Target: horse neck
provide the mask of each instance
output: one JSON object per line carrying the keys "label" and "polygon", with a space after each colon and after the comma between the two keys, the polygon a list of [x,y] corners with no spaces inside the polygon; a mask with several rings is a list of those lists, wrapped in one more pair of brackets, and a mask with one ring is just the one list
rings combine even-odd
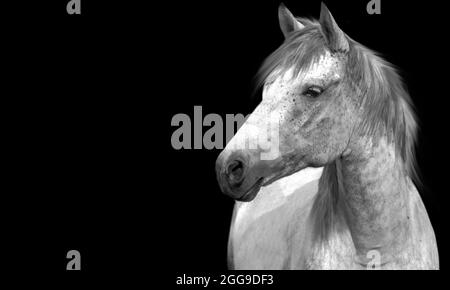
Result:
{"label": "horse neck", "polygon": [[389,143],[385,137],[380,138],[363,138],[352,143],[351,148],[341,159],[336,162],[336,170],[339,188],[339,197],[342,201],[341,206],[355,246],[356,251],[362,262],[367,260],[367,254],[370,250],[377,249],[385,263],[402,247],[408,234],[408,214],[409,186],[408,179],[402,159],[397,157],[394,143]]}

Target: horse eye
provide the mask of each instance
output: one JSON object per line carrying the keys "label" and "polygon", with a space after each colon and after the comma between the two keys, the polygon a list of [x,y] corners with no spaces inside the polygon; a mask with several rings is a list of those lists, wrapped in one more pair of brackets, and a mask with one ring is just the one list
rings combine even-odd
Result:
{"label": "horse eye", "polygon": [[318,87],[308,87],[303,94],[308,97],[312,98],[316,98],[317,97],[323,92],[322,88]]}

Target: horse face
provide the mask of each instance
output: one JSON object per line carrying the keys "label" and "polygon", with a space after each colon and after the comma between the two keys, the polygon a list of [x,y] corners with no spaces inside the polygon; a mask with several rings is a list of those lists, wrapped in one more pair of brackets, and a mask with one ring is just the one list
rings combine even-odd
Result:
{"label": "horse face", "polygon": [[345,77],[346,51],[349,45],[342,39],[343,35],[334,35],[330,33],[341,33],[328,11],[329,15],[324,18],[321,12],[321,23],[329,48],[306,68],[302,68],[298,73],[294,74],[294,67],[288,69],[275,71],[267,78],[263,91],[263,100],[229,143],[217,159],[216,170],[219,183],[223,192],[238,200],[249,201],[255,197],[261,187],[307,167],[321,167],[340,157],[346,148],[355,122],[355,100],[349,97],[352,93]]}

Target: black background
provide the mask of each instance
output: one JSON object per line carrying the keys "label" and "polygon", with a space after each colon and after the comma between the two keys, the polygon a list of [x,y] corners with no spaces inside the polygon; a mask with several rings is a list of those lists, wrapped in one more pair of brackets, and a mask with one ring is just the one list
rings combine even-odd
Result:
{"label": "black background", "polygon": [[[8,36],[6,58],[11,62],[5,82],[9,87],[6,126],[11,151],[5,151],[12,160],[5,177],[12,184],[7,194],[5,225],[11,230],[11,246],[4,250],[14,258],[10,268],[65,273],[66,253],[71,249],[80,250],[82,258],[82,269],[85,275],[117,272],[148,273],[155,268],[170,275],[187,271],[226,271],[227,240],[233,201],[221,194],[216,182],[214,164],[220,150],[173,150],[170,139],[175,128],[170,123],[174,114],[183,113],[193,116],[193,105],[203,106],[203,114],[250,113],[258,103],[261,97],[251,98],[251,81],[262,61],[283,42],[283,37],[279,29],[277,14],[278,1],[198,1],[168,2],[82,1],[82,15],[66,14],[66,1],[35,1],[3,9],[12,18],[4,19]],[[444,160],[447,144],[447,72],[445,68],[448,55],[446,21],[443,9],[435,2],[382,1],[382,15],[367,15],[365,1],[325,1],[339,25],[350,37],[379,52],[390,62],[398,66],[416,106],[421,128],[417,158],[424,185],[421,194],[435,231],[442,269],[447,268],[445,201],[447,177]],[[319,18],[320,1],[283,1],[294,15]]]}

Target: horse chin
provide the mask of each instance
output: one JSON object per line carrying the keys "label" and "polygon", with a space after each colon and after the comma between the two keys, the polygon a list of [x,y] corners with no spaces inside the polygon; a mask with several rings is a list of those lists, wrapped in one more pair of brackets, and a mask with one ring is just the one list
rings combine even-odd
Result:
{"label": "horse chin", "polygon": [[268,178],[262,178],[258,179],[256,183],[244,193],[241,197],[235,199],[238,201],[245,202],[249,202],[255,199],[261,188],[261,187],[266,186],[280,179],[285,176],[289,175],[291,174],[281,174],[272,178],[266,179]]}
{"label": "horse chin", "polygon": [[242,196],[236,199],[238,201],[245,202],[249,202],[253,200],[257,195],[260,190],[261,187],[264,180],[263,178],[259,178],[256,183],[249,188]]}

